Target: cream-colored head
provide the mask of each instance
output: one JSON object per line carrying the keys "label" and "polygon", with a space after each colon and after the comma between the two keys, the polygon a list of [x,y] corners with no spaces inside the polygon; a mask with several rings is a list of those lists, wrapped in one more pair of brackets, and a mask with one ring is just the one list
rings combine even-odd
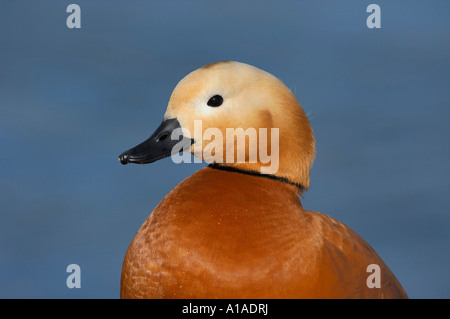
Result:
{"label": "cream-colored head", "polygon": [[[268,149],[270,154],[271,147],[270,128],[279,128],[279,166],[277,172],[272,174],[309,189],[309,175],[315,153],[315,146],[313,133],[306,115],[292,92],[278,79],[269,73],[247,64],[229,61],[225,61],[206,65],[190,73],[178,83],[171,96],[164,118],[169,119],[176,118],[183,129],[194,132],[194,120],[202,120],[202,134],[209,128],[217,128],[223,132],[223,137],[226,138],[226,128],[241,128],[245,130],[249,128],[267,128],[269,135],[267,139],[269,143]],[[249,162],[246,155],[246,161],[238,163],[226,163],[220,164],[239,169],[254,172],[260,172],[265,165],[258,159],[256,163]],[[202,142],[197,139],[189,151],[197,157],[210,161],[197,150],[204,150],[211,141],[203,138]],[[223,99],[222,105],[216,107],[207,105],[210,98],[219,94]],[[222,156],[226,157],[225,142]],[[203,145],[197,148],[199,142]]]}

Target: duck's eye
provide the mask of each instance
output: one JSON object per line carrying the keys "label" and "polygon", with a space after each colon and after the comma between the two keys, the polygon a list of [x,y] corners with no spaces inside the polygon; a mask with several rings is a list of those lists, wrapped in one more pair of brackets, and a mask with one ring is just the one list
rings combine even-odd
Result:
{"label": "duck's eye", "polygon": [[215,95],[209,99],[207,103],[207,105],[212,107],[216,107],[220,106],[223,102],[223,100],[222,96],[218,95]]}

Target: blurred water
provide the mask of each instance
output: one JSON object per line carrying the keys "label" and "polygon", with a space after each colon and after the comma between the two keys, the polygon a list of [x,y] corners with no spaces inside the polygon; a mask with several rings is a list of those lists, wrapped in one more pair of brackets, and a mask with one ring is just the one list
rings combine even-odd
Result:
{"label": "blurred water", "polygon": [[[376,1],[382,7],[382,29],[370,30],[365,26],[367,2],[355,1],[226,1],[77,1],[82,11],[82,29],[70,30],[65,26],[67,1],[28,1],[0,2],[0,269],[0,298],[115,298],[119,296],[121,264],[128,245],[138,228],[158,202],[178,183],[205,164],[177,165],[166,159],[147,166],[122,166],[117,161],[118,154],[149,136],[161,120],[172,89],[185,74],[207,63],[223,60],[235,60],[251,64],[275,74],[292,89],[309,115],[317,141],[317,157],[312,173],[312,188],[305,195],[303,207],[326,213],[350,226],[373,246],[397,276],[411,298],[450,298],[449,213],[447,201],[449,188],[450,42],[449,2],[439,1]],[[82,289],[66,288],[66,266],[72,263],[80,264],[82,271]]]}

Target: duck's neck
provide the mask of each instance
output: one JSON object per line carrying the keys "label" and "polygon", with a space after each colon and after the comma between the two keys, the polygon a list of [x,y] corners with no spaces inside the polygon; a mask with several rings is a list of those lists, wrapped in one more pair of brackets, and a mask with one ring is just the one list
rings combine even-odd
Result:
{"label": "duck's neck", "polygon": [[280,181],[296,187],[297,192],[301,194],[305,191],[305,189],[302,185],[289,180],[287,178],[274,175],[270,174],[263,174],[255,170],[224,164],[213,163],[208,165],[208,167],[221,170],[241,173],[244,174],[255,176],[263,178],[267,178]]}

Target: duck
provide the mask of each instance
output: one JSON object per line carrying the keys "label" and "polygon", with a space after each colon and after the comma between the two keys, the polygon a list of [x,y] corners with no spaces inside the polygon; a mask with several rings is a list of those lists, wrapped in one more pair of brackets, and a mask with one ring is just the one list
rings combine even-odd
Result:
{"label": "duck", "polygon": [[[208,164],[184,180],[169,192],[149,215],[134,237],[125,255],[121,276],[120,297],[126,299],[297,299],[409,298],[393,273],[369,244],[349,227],[325,214],[304,209],[300,199],[310,187],[310,172],[315,156],[315,139],[309,120],[296,97],[282,81],[268,72],[248,64],[234,61],[222,61],[205,65],[186,75],[176,86],[171,95],[162,123],[150,137],[140,144],[120,154],[119,161],[123,164],[146,164],[169,157],[174,160],[185,154]],[[231,135],[226,131],[232,128],[246,133],[244,147],[238,148],[238,136],[212,146],[212,142]],[[369,268],[374,266],[379,283],[371,286]],[[265,153],[250,146],[256,134],[257,147],[267,143]],[[271,164],[266,158],[271,149]],[[208,134],[208,130],[214,130],[215,134]]]}

